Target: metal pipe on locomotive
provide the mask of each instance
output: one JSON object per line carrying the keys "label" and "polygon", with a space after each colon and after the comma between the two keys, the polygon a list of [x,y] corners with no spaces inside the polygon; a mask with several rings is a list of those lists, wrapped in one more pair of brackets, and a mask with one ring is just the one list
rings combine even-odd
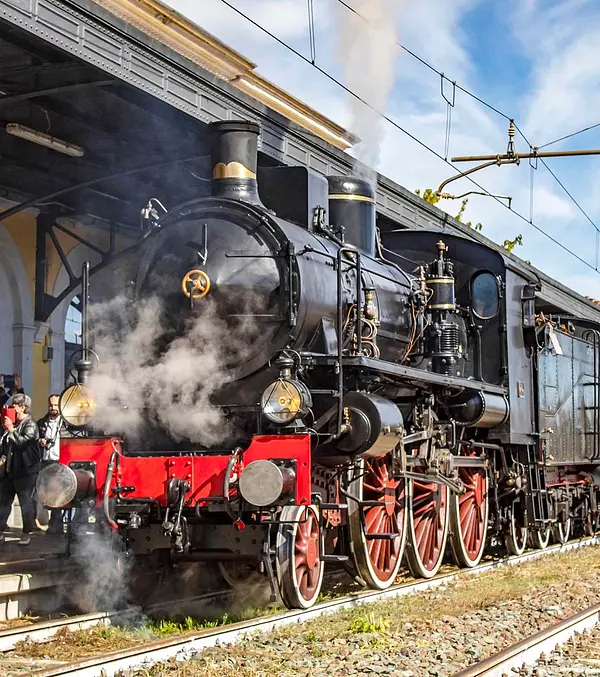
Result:
{"label": "metal pipe on locomotive", "polygon": [[[202,448],[191,440],[162,452],[148,436],[145,448],[134,448],[127,439],[93,434],[93,420],[85,437],[64,440],[60,463],[41,472],[37,491],[47,506],[96,505],[138,557],[168,552],[174,559],[217,560],[228,577],[239,561],[267,576],[273,592],[291,607],[310,607],[318,597],[325,563],[338,562],[367,585],[382,590],[393,583],[405,552],[413,574],[430,578],[439,570],[448,538],[456,561],[465,566],[477,565],[487,543],[488,524],[517,551],[531,514],[530,471],[524,461],[539,448],[539,431],[514,429],[509,412],[514,335],[525,330],[507,311],[507,274],[503,258],[480,244],[440,233],[377,232],[374,190],[364,179],[343,176],[324,178],[304,168],[263,168],[257,184],[258,124],[232,121],[212,124],[212,194],[166,212],[143,243],[134,286],[138,300],[157,296],[167,301],[173,336],[210,301],[228,327],[249,315],[258,328],[248,339],[244,362],[227,364],[231,377],[212,399],[236,421],[237,437],[216,448]],[[61,397],[62,416],[76,426],[83,405],[91,413],[96,404],[80,382]],[[552,516],[547,513],[533,524],[544,529]]]}

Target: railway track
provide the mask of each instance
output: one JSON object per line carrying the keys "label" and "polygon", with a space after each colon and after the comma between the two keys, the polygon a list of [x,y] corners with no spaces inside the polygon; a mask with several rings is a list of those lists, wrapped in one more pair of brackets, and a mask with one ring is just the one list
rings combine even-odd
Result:
{"label": "railway track", "polygon": [[600,604],[597,604],[564,620],[559,623],[522,640],[514,645],[456,674],[455,677],[504,677],[511,674],[523,674],[523,670],[535,664],[543,654],[548,656],[556,647],[564,644],[577,633],[581,633],[594,627],[600,622]]}
{"label": "railway track", "polygon": [[133,607],[116,611],[91,613],[50,620],[5,630],[0,632],[0,653],[12,650],[18,642],[26,640],[37,642],[44,642],[50,640],[61,631],[66,630],[72,631],[83,630],[102,625],[107,626],[117,623],[125,623],[141,616],[151,616],[181,605],[191,606],[199,604],[207,604],[227,598],[232,594],[232,590],[223,590],[190,597],[172,600],[151,605],[145,608]]}
{"label": "railway track", "polygon": [[[101,674],[109,677],[121,671],[144,665],[176,658],[181,659],[218,644],[235,642],[243,636],[256,631],[270,631],[294,623],[299,623],[356,606],[410,594],[447,584],[461,577],[488,572],[497,568],[518,564],[556,553],[568,551],[587,546],[600,545],[600,537],[593,537],[516,556],[507,557],[482,564],[472,569],[463,569],[439,575],[431,579],[414,581],[396,585],[384,591],[366,591],[343,596],[336,599],[318,604],[307,610],[295,610],[236,623],[212,629],[189,633],[127,649],[63,664],[50,666],[40,670],[30,670],[25,673],[41,677],[54,677],[76,675],[80,677],[96,677]],[[24,640],[35,626],[19,629]],[[475,673],[471,675],[500,675],[504,673]],[[54,628],[54,635],[61,629],[57,624]],[[78,621],[74,618],[64,620],[73,623]],[[219,595],[224,593],[209,593],[209,595]],[[165,609],[169,603],[161,604]]]}

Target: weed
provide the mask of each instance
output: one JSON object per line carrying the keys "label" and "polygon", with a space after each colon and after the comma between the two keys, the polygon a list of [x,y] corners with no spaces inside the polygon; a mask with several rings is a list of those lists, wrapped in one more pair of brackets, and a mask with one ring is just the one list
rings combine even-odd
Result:
{"label": "weed", "polygon": [[160,637],[164,637],[174,634],[188,632],[196,632],[208,629],[217,628],[230,623],[231,619],[227,613],[220,618],[198,620],[188,615],[183,621],[175,621],[163,619],[151,622],[148,628],[151,632]]}
{"label": "weed", "polygon": [[305,641],[308,643],[313,643],[317,641],[316,633],[313,631],[311,631],[305,635]]}
{"label": "weed", "polygon": [[390,622],[381,617],[377,619],[375,618],[375,614],[372,612],[364,616],[354,619],[350,625],[350,631],[357,633],[373,633],[386,632],[390,625]]}

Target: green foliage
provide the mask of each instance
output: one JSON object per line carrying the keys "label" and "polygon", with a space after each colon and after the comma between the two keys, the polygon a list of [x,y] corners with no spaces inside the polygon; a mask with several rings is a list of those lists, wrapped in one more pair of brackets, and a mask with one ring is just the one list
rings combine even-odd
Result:
{"label": "green foliage", "polygon": [[168,636],[172,634],[204,630],[219,627],[228,623],[229,619],[226,613],[222,618],[213,620],[198,620],[188,616],[181,622],[162,619],[158,621],[152,621],[150,625],[150,630],[156,635],[160,637]]}
{"label": "green foliage", "polygon": [[376,619],[374,613],[372,612],[367,615],[359,617],[353,620],[350,626],[350,631],[357,633],[382,633],[387,631],[387,629],[390,625],[389,621],[382,618]]}
{"label": "green foliage", "polygon": [[441,198],[430,188],[426,188],[421,195],[420,188],[415,191],[417,195],[419,195],[423,199],[430,204],[434,205],[438,203]]}
{"label": "green foliage", "polygon": [[516,246],[522,246],[522,234],[518,234],[513,240],[506,239],[503,244],[503,247],[510,253],[512,253]]}
{"label": "green foliage", "polygon": [[310,631],[305,637],[305,641],[308,643],[313,643],[317,641],[316,633],[314,631]]}
{"label": "green foliage", "polygon": [[[473,224],[472,221],[464,222],[462,221],[468,202],[468,198],[463,199],[458,213],[455,217],[456,220],[462,223],[467,227],[472,228],[480,233],[483,228],[482,224],[480,223]],[[430,188],[426,188],[422,193],[420,189],[415,189],[415,193],[430,204],[435,205],[441,200],[440,196]],[[518,234],[514,240],[505,240],[503,246],[507,251],[512,252],[517,245],[522,246],[522,235]]]}
{"label": "green foliage", "polygon": [[99,627],[97,631],[98,637],[104,640],[109,640],[113,639],[116,635],[117,631],[114,627],[110,626],[106,626],[104,627]]}
{"label": "green foliage", "polygon": [[462,222],[462,217],[464,214],[466,207],[468,203],[468,198],[466,198],[462,200],[461,206],[459,211],[455,218],[460,222]]}

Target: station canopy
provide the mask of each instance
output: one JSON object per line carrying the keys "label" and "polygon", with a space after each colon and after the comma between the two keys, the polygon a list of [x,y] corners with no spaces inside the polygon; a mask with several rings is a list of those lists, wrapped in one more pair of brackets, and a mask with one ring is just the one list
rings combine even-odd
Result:
{"label": "station canopy", "polygon": [[[63,52],[51,44],[8,24],[0,23],[0,191],[0,197],[19,203],[35,201],[37,206],[63,216],[85,215],[128,229],[140,229],[140,210],[151,196],[170,206],[206,193],[209,164],[205,125],[182,112],[110,75]],[[111,175],[116,177],[86,186],[81,185]],[[65,189],[80,187],[61,194]]]}

